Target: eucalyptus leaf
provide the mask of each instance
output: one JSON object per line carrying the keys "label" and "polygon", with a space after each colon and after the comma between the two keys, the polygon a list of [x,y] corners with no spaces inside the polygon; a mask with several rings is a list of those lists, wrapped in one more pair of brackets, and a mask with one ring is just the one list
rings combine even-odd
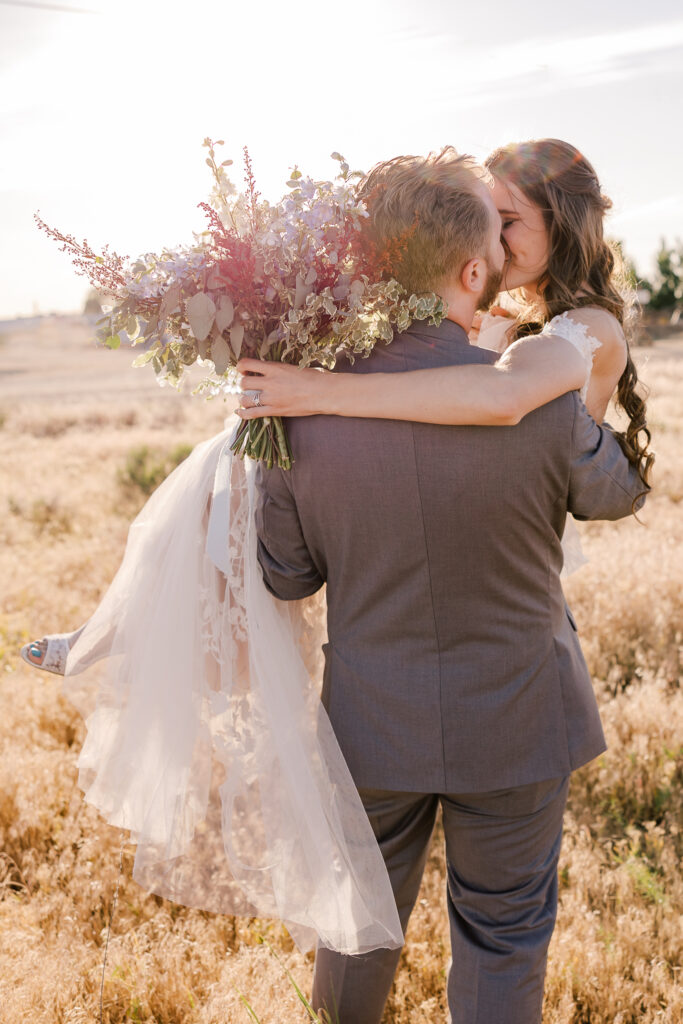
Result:
{"label": "eucalyptus leaf", "polygon": [[234,307],[232,301],[229,296],[223,295],[219,298],[218,308],[215,315],[215,321],[219,331],[222,332],[228,328],[232,323],[234,316]]}
{"label": "eucalyptus leaf", "polygon": [[164,320],[173,314],[179,311],[179,307],[181,292],[181,287],[177,284],[173,284],[167,290],[162,299],[159,312],[159,318]]}
{"label": "eucalyptus leaf", "polygon": [[203,341],[208,335],[213,324],[216,311],[216,307],[212,299],[206,294],[199,292],[186,301],[186,315],[194,337],[199,341]]}
{"label": "eucalyptus leaf", "polygon": [[155,348],[151,348],[135,358],[132,364],[133,367],[140,367],[147,364],[154,359],[156,352]]}
{"label": "eucalyptus leaf", "polygon": [[111,335],[104,340],[104,345],[113,350],[118,349],[121,343],[121,337],[117,334],[115,335]]}
{"label": "eucalyptus leaf", "polygon": [[234,353],[235,358],[239,360],[244,338],[244,328],[240,323],[230,329],[230,344]]}
{"label": "eucalyptus leaf", "polygon": [[306,298],[310,293],[311,289],[305,282],[301,274],[296,274],[296,280],[294,306],[298,311],[303,305]]}
{"label": "eucalyptus leaf", "polygon": [[222,375],[227,369],[230,363],[231,352],[228,344],[221,336],[212,341],[211,346],[211,358],[214,364],[217,375]]}
{"label": "eucalyptus leaf", "polygon": [[386,342],[392,341],[393,337],[393,331],[390,324],[387,320],[381,319],[377,326],[377,333],[380,339]]}
{"label": "eucalyptus leaf", "polygon": [[137,316],[131,315],[126,322],[125,328],[130,341],[132,342],[139,336],[140,330],[139,322]]}

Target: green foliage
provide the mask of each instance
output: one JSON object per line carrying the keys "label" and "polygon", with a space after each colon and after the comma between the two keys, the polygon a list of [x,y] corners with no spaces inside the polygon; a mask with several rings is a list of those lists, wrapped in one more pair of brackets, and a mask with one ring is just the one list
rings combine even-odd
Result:
{"label": "green foliage", "polygon": [[41,498],[33,501],[30,506],[25,506],[13,496],[9,496],[7,506],[10,514],[19,518],[23,518],[33,526],[35,533],[39,536],[45,534],[55,538],[71,533],[73,528],[73,513],[56,498],[46,499]]}
{"label": "green foliage", "polygon": [[639,894],[649,902],[663,904],[666,900],[666,893],[654,869],[638,857],[632,857],[626,863],[626,868]]}
{"label": "green foliage", "polygon": [[261,1024],[260,1018],[259,1018],[246,998],[241,991],[237,988],[238,995],[242,1003],[246,1009],[249,1016],[251,1020],[257,1024]]}
{"label": "green foliage", "polygon": [[647,763],[633,753],[622,764],[620,773],[602,793],[601,800],[595,792],[596,803],[604,815],[619,831],[630,825],[644,826],[649,822],[661,823],[667,815],[676,814],[676,799],[680,792],[680,786],[683,782],[683,746],[673,750],[665,748],[647,759]]}
{"label": "green foliage", "polygon": [[650,309],[668,309],[673,310],[683,308],[683,241],[678,240],[674,246],[668,246],[665,239],[662,239],[659,251],[656,258],[656,269],[651,288]]}
{"label": "green foliage", "polygon": [[32,503],[28,517],[38,534],[47,533],[53,538],[71,532],[72,528],[73,517],[69,510],[63,507],[57,499],[38,499]]}
{"label": "green foliage", "polygon": [[[277,952],[263,936],[259,936],[259,941],[266,946],[283,971],[294,990],[307,1015],[310,1024],[338,1024],[338,1015],[335,1011],[334,1019],[323,1009],[322,1016],[318,1015],[304,994],[291,973],[285,966]],[[237,993],[251,1020],[257,1024],[261,1024],[260,1019],[242,992],[236,988]]]}
{"label": "green foliage", "polygon": [[137,1024],[142,1024],[146,1017],[145,1010],[141,1001],[138,997],[134,997],[132,1000],[128,1009],[128,1015],[131,1021]]}
{"label": "green foliage", "polygon": [[145,445],[131,449],[127,456],[124,468],[119,471],[119,482],[126,490],[136,492],[146,497],[152,494],[163,481],[192,452],[192,446],[185,444],[179,444],[169,452],[164,454],[153,450]]}
{"label": "green foliage", "polygon": [[84,302],[83,313],[86,315],[94,315],[101,316],[102,312],[101,297],[99,292],[92,287],[88,292]]}

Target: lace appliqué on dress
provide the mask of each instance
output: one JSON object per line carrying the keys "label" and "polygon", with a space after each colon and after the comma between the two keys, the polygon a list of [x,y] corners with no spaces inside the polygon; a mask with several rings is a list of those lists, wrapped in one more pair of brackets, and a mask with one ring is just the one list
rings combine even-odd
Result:
{"label": "lace appliqu\u00e9 on dress", "polygon": [[580,398],[585,402],[593,366],[594,352],[601,347],[601,342],[589,333],[586,324],[571,319],[568,311],[553,318],[545,325],[540,333],[541,336],[548,336],[559,337],[571,343],[581,354],[586,365],[586,380],[580,391]]}

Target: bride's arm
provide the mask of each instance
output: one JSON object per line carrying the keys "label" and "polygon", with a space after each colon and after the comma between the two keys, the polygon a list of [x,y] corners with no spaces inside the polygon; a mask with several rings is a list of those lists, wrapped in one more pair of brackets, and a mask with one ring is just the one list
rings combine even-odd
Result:
{"label": "bride's arm", "polygon": [[[242,360],[237,368],[244,374],[257,374],[252,384],[262,392],[260,408],[241,410],[242,417],[330,414],[367,418],[388,418],[440,424],[515,425],[529,412],[564,393],[583,387],[591,364],[567,338],[550,334],[527,336],[510,345],[495,364],[470,364],[390,374],[337,374],[253,360]],[[602,309],[585,307],[569,312],[568,319],[581,326],[597,343],[586,401],[587,410],[600,423],[626,363],[627,347],[622,328],[614,316]]]}
{"label": "bride's arm", "polygon": [[527,413],[566,392],[579,388],[585,383],[587,372],[585,360],[572,344],[561,338],[531,336],[519,340],[509,347],[495,364],[470,364],[388,374],[335,374],[252,360],[242,360],[238,366],[239,372],[261,375],[242,382],[245,388],[251,385],[261,390],[261,407],[240,411],[243,418],[329,414],[355,417],[397,419],[440,424],[507,425],[518,423]]}

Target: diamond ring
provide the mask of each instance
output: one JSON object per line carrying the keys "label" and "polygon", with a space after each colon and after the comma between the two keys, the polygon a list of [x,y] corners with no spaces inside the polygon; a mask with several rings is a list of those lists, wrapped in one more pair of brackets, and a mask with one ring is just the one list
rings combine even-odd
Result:
{"label": "diamond ring", "polygon": [[252,403],[252,407],[261,407],[261,391],[257,390],[243,390],[242,394],[250,399]]}

